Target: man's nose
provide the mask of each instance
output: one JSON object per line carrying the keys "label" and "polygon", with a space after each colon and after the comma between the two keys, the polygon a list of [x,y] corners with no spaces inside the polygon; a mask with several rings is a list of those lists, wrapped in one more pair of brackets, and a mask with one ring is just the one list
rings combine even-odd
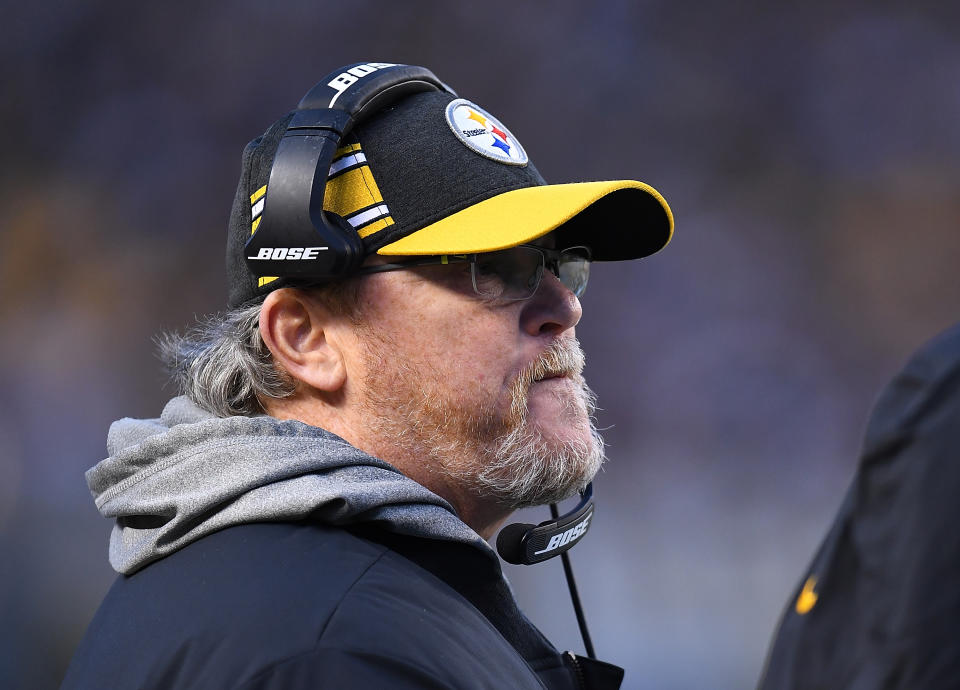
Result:
{"label": "man's nose", "polygon": [[534,295],[524,302],[524,306],[520,316],[522,329],[527,333],[534,336],[548,335],[556,336],[577,325],[582,315],[582,307],[576,295],[570,290],[549,270],[545,270],[539,286]]}

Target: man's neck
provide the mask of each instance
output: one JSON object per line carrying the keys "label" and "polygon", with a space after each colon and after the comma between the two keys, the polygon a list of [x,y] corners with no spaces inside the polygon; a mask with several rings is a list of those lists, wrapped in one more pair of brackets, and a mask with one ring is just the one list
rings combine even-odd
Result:
{"label": "man's neck", "polygon": [[431,457],[432,451],[401,442],[396,438],[385,438],[380,434],[371,433],[370,426],[351,421],[343,415],[336,414],[330,406],[317,405],[317,401],[305,401],[294,398],[271,400],[266,412],[273,417],[300,421],[323,429],[339,436],[358,449],[390,464],[402,473],[450,503],[461,520],[483,538],[489,540],[513,511],[496,502],[479,497],[475,491],[460,484],[453,477],[439,469],[441,461]]}
{"label": "man's neck", "polygon": [[492,537],[513,511],[496,502],[480,497],[475,490],[464,485],[454,477],[440,469],[441,459],[432,458],[429,449],[408,448],[396,443],[395,439],[348,439],[351,443],[365,452],[389,463],[405,475],[450,503],[461,520],[487,541]]}

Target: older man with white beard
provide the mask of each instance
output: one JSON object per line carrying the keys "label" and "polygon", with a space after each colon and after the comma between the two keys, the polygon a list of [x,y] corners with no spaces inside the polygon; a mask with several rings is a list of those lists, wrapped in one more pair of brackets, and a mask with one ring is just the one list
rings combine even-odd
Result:
{"label": "older man with white beard", "polygon": [[228,236],[229,310],[163,342],[163,353],[182,391],[155,420],[121,420],[110,427],[109,456],[86,474],[99,511],[115,521],[109,559],[121,576],[105,599],[70,667],[63,687],[216,688],[618,688],[623,674],[616,666],[556,650],[519,611],[488,540],[516,508],[556,502],[585,488],[603,462],[603,445],[592,422],[593,398],[582,377],[584,358],[574,335],[591,261],[647,257],[668,243],[674,225],[670,210],[656,190],[634,180],[547,186],[512,133],[486,110],[457,96],[423,67],[361,62],[329,74],[298,105],[246,148]]}

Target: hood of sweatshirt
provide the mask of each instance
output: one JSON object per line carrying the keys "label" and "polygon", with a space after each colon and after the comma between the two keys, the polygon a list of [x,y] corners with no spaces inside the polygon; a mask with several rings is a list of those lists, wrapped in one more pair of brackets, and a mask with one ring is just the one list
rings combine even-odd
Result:
{"label": "hood of sweatshirt", "polygon": [[484,552],[499,567],[499,560],[488,543],[458,518],[450,504],[386,463],[359,450],[332,433],[297,421],[280,420],[267,416],[219,418],[199,408],[183,396],[169,401],[159,419],[122,419],[111,425],[108,437],[109,457],[86,472],[86,479],[100,514],[116,521],[110,537],[109,560],[118,573],[129,574],[210,533],[234,525],[253,522],[309,520],[339,526],[366,524],[397,534],[469,544]]}

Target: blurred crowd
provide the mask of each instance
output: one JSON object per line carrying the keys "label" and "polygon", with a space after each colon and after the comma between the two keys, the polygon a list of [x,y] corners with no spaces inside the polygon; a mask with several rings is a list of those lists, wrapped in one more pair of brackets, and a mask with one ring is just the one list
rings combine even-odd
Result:
{"label": "blurred crowd", "polygon": [[[57,3],[1,3],[4,15],[0,251],[0,613],[0,687],[54,687],[113,575],[105,559],[110,524],[96,513],[82,473],[105,456],[106,427],[117,417],[155,417],[172,391],[154,354],[154,337],[225,306],[223,242],[242,149],[330,69],[362,59],[422,64],[510,126],[548,181],[637,178],[659,188],[674,208],[678,228],[670,248],[648,261],[595,267],[579,331],[612,460],[596,483],[597,515],[591,534],[572,554],[598,653],[628,669],[625,687],[739,689],[755,683],[776,620],[834,512],[855,466],[862,430],[874,395],[915,347],[959,318],[960,10],[947,3],[670,3],[663,0],[529,3],[349,2],[120,3],[113,0],[67,0]],[[580,647],[558,564],[507,569],[522,606],[559,646]]]}

